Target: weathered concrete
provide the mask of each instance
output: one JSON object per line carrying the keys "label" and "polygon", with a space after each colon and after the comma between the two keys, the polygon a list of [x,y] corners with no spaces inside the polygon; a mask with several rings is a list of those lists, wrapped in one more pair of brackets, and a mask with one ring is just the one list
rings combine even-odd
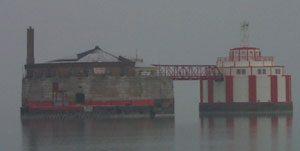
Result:
{"label": "weathered concrete", "polygon": [[[45,78],[24,78],[22,82],[22,103],[21,112],[22,118],[36,117],[55,118],[59,118],[74,117],[78,118],[90,116],[100,118],[129,118],[152,117],[157,117],[174,115],[174,103],[173,84],[173,80],[165,77],[145,76],[88,76],[84,77],[71,77],[65,78],[59,77]],[[85,96],[85,101],[109,101],[132,100],[153,100],[154,104],[151,106],[133,106],[129,105],[123,106],[97,106],[81,104],[75,105],[75,107],[82,107],[83,110],[62,111],[58,110],[48,110],[36,108],[33,110],[28,109],[28,101],[47,102],[52,102],[54,106],[69,106],[71,101],[75,101],[77,93],[83,93]],[[58,83],[58,91],[54,91],[53,88],[54,83]]]}
{"label": "weathered concrete", "polygon": [[22,92],[22,100],[28,100],[49,101],[53,99],[52,83],[59,83],[59,91],[64,92],[64,99],[62,94],[58,94],[58,100],[65,99],[66,101],[71,100],[75,100],[76,93],[80,92],[86,95],[85,96],[86,100],[130,100],[153,99],[174,99],[173,88],[173,82],[171,79],[162,77],[143,77],[133,76],[129,77],[113,76],[105,76],[101,77],[94,76],[90,76],[86,77],[55,78],[27,79],[23,79]]}
{"label": "weathered concrete", "polygon": [[278,102],[276,103],[270,102],[250,103],[244,102],[241,102],[237,103],[199,103],[199,110],[200,116],[214,115],[219,116],[226,115],[270,115],[285,114],[289,115],[293,113],[293,104],[291,101],[290,103],[284,102]]}

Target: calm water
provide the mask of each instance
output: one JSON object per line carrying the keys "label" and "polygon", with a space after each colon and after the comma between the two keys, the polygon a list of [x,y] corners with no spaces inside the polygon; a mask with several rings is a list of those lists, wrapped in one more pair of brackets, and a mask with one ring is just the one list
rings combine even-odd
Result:
{"label": "calm water", "polygon": [[0,150],[11,150],[38,151],[42,150],[49,151],[55,150],[60,151],[70,150],[74,151],[91,150],[114,150],[131,151],[135,150],[148,151],[164,151],[168,150],[187,151],[200,150],[217,151],[221,150],[226,151],[242,150],[251,151],[298,151],[300,146],[299,140],[300,136],[299,130],[300,126],[299,119],[298,102],[294,104],[294,116],[274,116],[252,117],[221,117],[199,118],[198,113],[198,102],[197,95],[198,89],[192,89],[188,91],[181,90],[190,87],[183,84],[180,84],[175,86],[176,98],[176,115],[175,119],[157,119],[103,120],[90,119],[82,120],[29,120],[21,121],[14,104],[7,108],[13,108],[6,113],[9,115],[1,114],[0,146]]}
{"label": "calm water", "polygon": [[120,150],[124,151],[141,150],[154,150],[158,151],[173,150],[226,150],[230,151],[235,150],[244,150],[255,151],[260,150],[281,151],[285,150],[287,151],[292,150],[293,129],[292,128],[293,118],[290,116],[274,116],[272,117],[238,117],[216,118],[212,117],[208,118],[201,118],[198,123],[182,125],[176,125],[173,120],[161,119],[152,120],[143,119],[137,120],[63,120],[27,120],[22,122],[22,147],[25,151],[48,150],[74,150],[78,151],[87,150]]}

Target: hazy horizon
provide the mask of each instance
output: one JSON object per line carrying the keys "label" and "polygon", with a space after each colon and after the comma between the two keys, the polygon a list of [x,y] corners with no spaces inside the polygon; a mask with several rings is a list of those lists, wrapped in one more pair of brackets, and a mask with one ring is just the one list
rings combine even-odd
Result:
{"label": "hazy horizon", "polygon": [[[17,124],[21,102],[21,80],[26,57],[26,29],[31,25],[35,30],[35,61],[39,63],[71,55],[94,48],[96,44],[101,48],[116,55],[125,55],[134,56],[137,48],[140,57],[144,59],[146,63],[175,64],[215,64],[217,57],[226,56],[231,48],[238,47],[240,40],[240,23],[247,20],[250,24],[249,30],[250,36],[250,46],[261,48],[263,56],[274,56],[276,65],[285,65],[287,73],[292,75],[293,99],[295,106],[294,111],[299,104],[295,98],[299,98],[297,91],[300,87],[299,82],[300,71],[297,62],[300,55],[300,29],[300,1],[294,0],[283,1],[277,0],[235,0],[209,1],[189,0],[185,1],[175,0],[154,0],[150,1],[138,0],[56,0],[49,1],[21,0],[0,0],[0,18],[1,22],[0,31],[0,46],[2,55],[0,61],[1,75],[0,86],[1,110],[0,118],[3,124],[0,133],[4,136],[0,138],[0,148],[15,147],[11,140],[20,140],[22,136],[14,136],[22,130],[9,129],[11,125]],[[200,97],[196,89],[193,97],[189,97],[196,100]],[[176,89],[177,93],[183,91],[186,87]],[[197,87],[197,83],[191,87]],[[187,109],[183,105],[182,109]],[[295,122],[299,122],[296,118]]]}

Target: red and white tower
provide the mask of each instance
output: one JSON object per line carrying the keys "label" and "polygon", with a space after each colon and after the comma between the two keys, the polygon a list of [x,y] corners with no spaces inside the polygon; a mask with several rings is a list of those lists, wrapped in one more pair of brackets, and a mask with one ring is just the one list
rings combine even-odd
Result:
{"label": "red and white tower", "polygon": [[292,110],[291,93],[291,76],[285,73],[285,67],[281,65],[275,65],[273,57],[267,56],[262,56],[261,50],[259,48],[249,47],[249,43],[248,38],[249,38],[248,29],[249,25],[246,21],[241,24],[241,34],[242,38],[240,47],[231,49],[228,57],[217,57],[216,66],[222,74],[224,80],[205,79],[200,81],[200,111],[212,111],[235,110],[258,110],[262,111],[279,110]]}

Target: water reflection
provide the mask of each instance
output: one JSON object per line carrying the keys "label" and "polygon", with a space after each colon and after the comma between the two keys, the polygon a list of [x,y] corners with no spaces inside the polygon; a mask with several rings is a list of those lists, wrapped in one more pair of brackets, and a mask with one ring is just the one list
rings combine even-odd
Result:
{"label": "water reflection", "polygon": [[97,150],[120,150],[124,151],[139,150],[160,151],[171,150],[186,151],[190,150],[227,151],[237,151],[241,150],[256,151],[264,150],[265,151],[282,151],[280,150],[290,151],[292,143],[292,116],[252,116],[248,117],[245,116],[241,117],[203,117],[198,121],[190,120],[186,123],[179,119],[175,123],[173,119],[159,119],[113,120],[97,120],[93,119],[77,120],[22,120],[23,149],[27,151],[46,150]]}
{"label": "water reflection", "polygon": [[284,150],[288,151],[291,150],[292,124],[292,116],[246,116],[248,117],[242,116],[244,117],[200,117],[200,150],[229,150],[227,151],[242,150],[257,151],[262,150],[279,151]]}
{"label": "water reflection", "polygon": [[23,149],[27,151],[46,150],[99,150],[154,150],[173,150],[174,126],[174,119],[153,119],[155,120],[147,119],[125,120],[100,120],[92,119],[80,120],[22,120],[23,144]]}

